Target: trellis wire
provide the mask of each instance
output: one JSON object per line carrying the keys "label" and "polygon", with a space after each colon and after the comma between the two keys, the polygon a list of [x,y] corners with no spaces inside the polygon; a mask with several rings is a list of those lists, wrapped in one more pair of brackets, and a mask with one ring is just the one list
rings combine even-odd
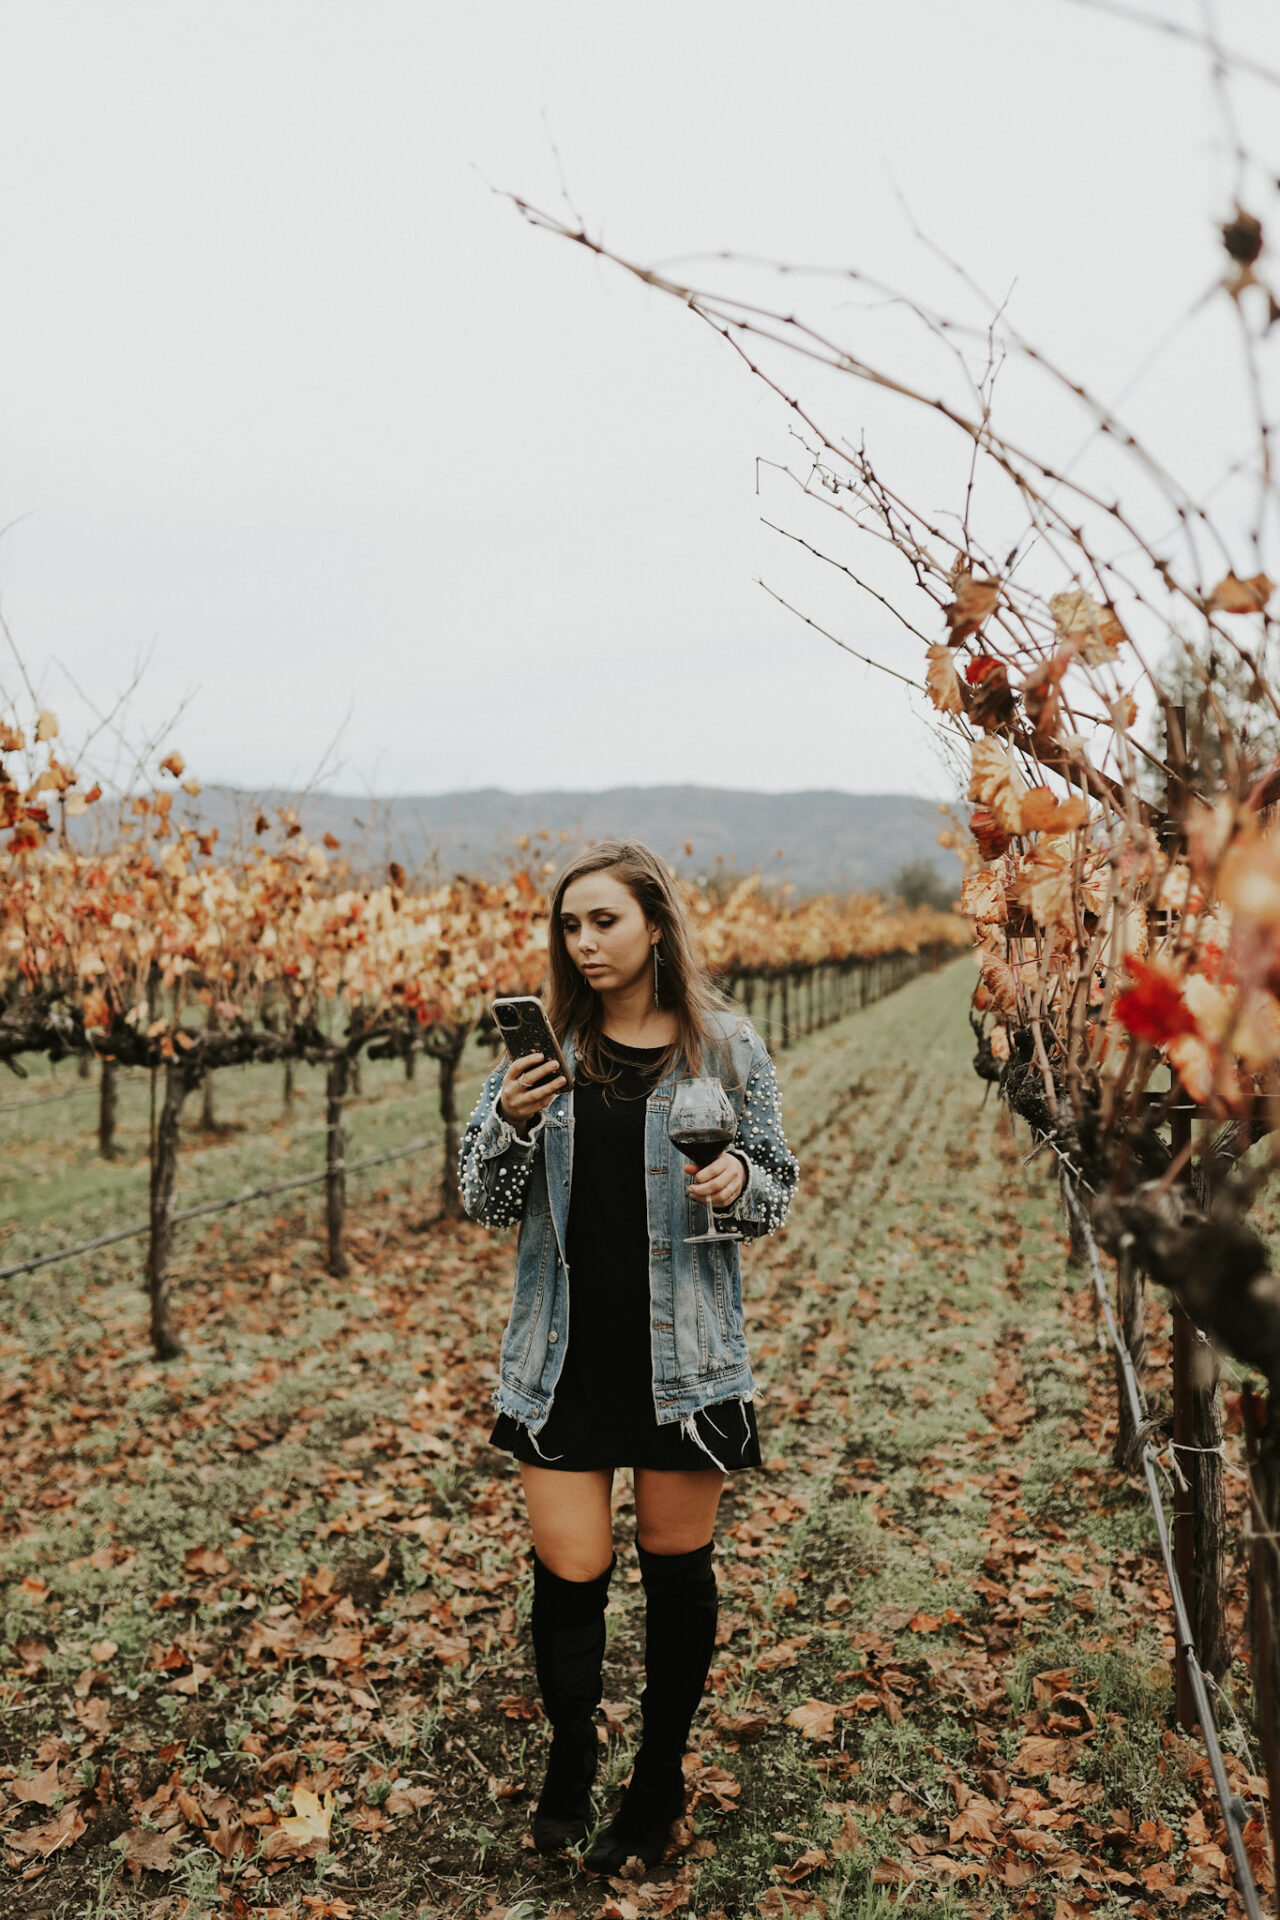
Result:
{"label": "trellis wire", "polygon": [[[1174,1612],[1178,1642],[1189,1678],[1205,1742],[1210,1768],[1222,1812],[1239,1892],[1250,1920],[1265,1920],[1243,1841],[1244,1805],[1230,1789],[1205,1676],[1197,1659],[1192,1630],[1175,1564],[1156,1472],[1156,1453],[1147,1439],[1141,1453],[1148,1494],[1155,1521]],[[1135,1429],[1140,1432],[1146,1420],[1139,1383],[1126,1343],[1116,1323],[1102,1271],[1091,1223],[1077,1201],[1072,1181],[1063,1184],[1065,1197],[1086,1244],[1095,1288],[1106,1328],[1121,1367]],[[1269,1818],[1276,1819],[1278,1810],[1271,1808]]]}
{"label": "trellis wire", "polygon": [[97,1089],[92,1082],[61,1090],[54,1093],[9,1103],[0,1104],[0,1118],[13,1114],[54,1103],[83,1094],[96,1093]]}
{"label": "trellis wire", "polygon": [[[234,1208],[254,1200],[325,1182],[330,1170],[323,1169],[318,1173],[305,1175],[253,1189],[227,1199],[206,1202],[173,1213],[174,1225]],[[0,1269],[0,1280],[5,1280],[132,1238],[141,1237],[150,1232],[150,1221],[139,1225],[121,1229],[85,1242]],[[375,1166],[412,1155],[437,1144],[436,1138],[423,1138],[415,1142],[352,1162],[338,1163],[337,1171],[354,1174]]]}

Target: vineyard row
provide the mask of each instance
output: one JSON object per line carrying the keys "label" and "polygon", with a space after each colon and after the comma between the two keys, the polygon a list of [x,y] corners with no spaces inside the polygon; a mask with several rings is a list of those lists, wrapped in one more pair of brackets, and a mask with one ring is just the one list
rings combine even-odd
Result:
{"label": "vineyard row", "polygon": [[[65,1248],[42,1248],[29,1258],[0,1269],[0,1281],[81,1256],[126,1239],[148,1237],[147,1274],[153,1345],[158,1357],[173,1357],[180,1350],[172,1322],[170,1275],[174,1228],[182,1223],[285,1192],[323,1184],[327,1270],[337,1278],[349,1270],[344,1242],[348,1174],[434,1149],[437,1135],[354,1161],[348,1159],[344,1109],[359,1069],[359,1052],[339,1051],[325,1064],[324,1164],[321,1170],[180,1210],[176,1206],[179,1134],[183,1108],[195,1082],[189,1053],[176,1050],[164,1064],[151,1065],[150,1207],[147,1221]],[[861,958],[856,957],[754,974],[739,971],[723,982],[775,1050],[880,999],[956,953],[953,944],[941,943]],[[457,1159],[461,1118],[457,1103],[457,1071],[469,1032],[450,1034],[448,1047],[433,1048],[431,1033],[397,1035],[400,1047],[377,1042],[367,1049],[374,1056],[402,1053],[407,1077],[412,1077],[419,1045],[437,1057],[443,1153],[440,1175],[440,1209],[445,1214],[457,1213]],[[99,1145],[112,1152],[119,1063],[104,1058],[99,1085]],[[478,1037],[496,1052],[501,1044],[495,1025],[486,1019]],[[286,1098],[292,1089],[291,1059],[286,1059]]]}

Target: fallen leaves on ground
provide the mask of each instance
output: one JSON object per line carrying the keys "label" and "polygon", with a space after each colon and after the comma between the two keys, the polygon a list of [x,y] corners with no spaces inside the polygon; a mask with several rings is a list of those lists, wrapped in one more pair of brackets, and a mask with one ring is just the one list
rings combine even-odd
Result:
{"label": "fallen leaves on ground", "polygon": [[[82,1875],[123,1863],[122,1910],[144,1914],[189,1854],[216,1859],[251,1911],[340,1920],[397,1905],[411,1882],[438,1911],[518,1912],[530,1889],[560,1920],[727,1911],[822,1917],[843,1880],[923,1903],[949,1892],[973,1915],[1034,1901],[1063,1920],[1121,1899],[1132,1918],[1230,1911],[1230,1868],[1216,1800],[1194,1743],[1169,1729],[1158,1744],[1162,1777],[1184,1783],[1181,1818],[1152,1818],[1102,1795],[1097,1776],[1124,1719],[1085,1669],[1140,1631],[1171,1652],[1170,1607],[1151,1543],[1099,1547],[1090,1518],[1139,1500],[1109,1463],[1113,1383],[1093,1340],[1089,1295],[1072,1289],[1052,1201],[977,1104],[962,1050],[944,1052],[963,997],[944,977],[918,983],[903,1025],[850,1022],[783,1057],[784,1099],[805,1172],[793,1230],[743,1258],[768,1470],[729,1482],[719,1531],[720,1619],[712,1684],[685,1767],[686,1813],[670,1856],[646,1878],[607,1888],[531,1856],[525,1837],[546,1734],[520,1613],[529,1552],[516,1474],[485,1446],[487,1406],[513,1250],[468,1223],[421,1225],[400,1202],[351,1232],[353,1279],[329,1282],[288,1215],[235,1242],[210,1234],[179,1280],[191,1337],[229,1357],[216,1386],[197,1361],[139,1361],[135,1301],[89,1297],[98,1331],[83,1351],[10,1350],[0,1382],[15,1554],[0,1832],[9,1866],[24,1876]],[[638,1736],[642,1597],[625,1543],[614,1588],[601,1760],[617,1779]],[[1053,1433],[1058,1493],[1039,1480],[1046,1372],[1075,1398]],[[1246,1839],[1265,1883],[1264,1785],[1231,1756],[1231,1782],[1252,1811]],[[938,1521],[962,1511],[975,1555],[961,1582],[938,1561]],[[769,1806],[771,1770],[785,1763],[805,1816]],[[896,1741],[938,1777],[877,1772]],[[1153,1304],[1152,1390],[1164,1380],[1168,1348]],[[930,1757],[959,1725],[968,1745],[955,1762]],[[1081,1658],[1036,1656],[1065,1637]],[[315,1860],[343,1877],[315,1892]],[[635,1522],[621,1483],[620,1534]],[[1126,1634],[1096,1624],[1120,1610]]]}

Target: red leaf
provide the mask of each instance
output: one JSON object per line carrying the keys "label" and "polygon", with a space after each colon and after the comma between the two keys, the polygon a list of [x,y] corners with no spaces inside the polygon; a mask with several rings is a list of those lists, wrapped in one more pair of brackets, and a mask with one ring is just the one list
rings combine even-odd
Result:
{"label": "red leaf", "polygon": [[969,826],[977,841],[980,855],[983,860],[995,859],[1006,850],[1012,838],[990,809],[980,806],[971,813]]}
{"label": "red leaf", "polygon": [[1118,995],[1115,1004],[1116,1016],[1124,1027],[1137,1038],[1163,1045],[1180,1033],[1195,1032],[1195,1022],[1185,1002],[1177,976],[1158,963],[1144,961],[1131,954],[1125,963],[1135,985]]}

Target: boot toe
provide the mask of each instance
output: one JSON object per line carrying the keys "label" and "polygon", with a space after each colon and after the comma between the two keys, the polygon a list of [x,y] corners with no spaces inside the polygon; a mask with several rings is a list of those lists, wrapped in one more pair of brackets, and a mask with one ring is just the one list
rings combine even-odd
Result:
{"label": "boot toe", "polygon": [[582,1844],[594,1823],[589,1809],[581,1815],[535,1815],[532,1824],[532,1835],[537,1851],[543,1855],[552,1855]]}
{"label": "boot toe", "polygon": [[594,1822],[591,1788],[597,1765],[598,1745],[594,1728],[590,1724],[568,1731],[557,1733],[553,1739],[546,1776],[530,1825],[536,1849],[542,1854],[552,1854],[584,1842]]}
{"label": "boot toe", "polygon": [[667,1781],[657,1788],[633,1782],[626,1790],[619,1811],[603,1830],[585,1856],[584,1865],[591,1872],[609,1876],[620,1874],[630,1859],[638,1859],[646,1872],[660,1862],[666,1850],[672,1829],[683,1809],[683,1785]]}

